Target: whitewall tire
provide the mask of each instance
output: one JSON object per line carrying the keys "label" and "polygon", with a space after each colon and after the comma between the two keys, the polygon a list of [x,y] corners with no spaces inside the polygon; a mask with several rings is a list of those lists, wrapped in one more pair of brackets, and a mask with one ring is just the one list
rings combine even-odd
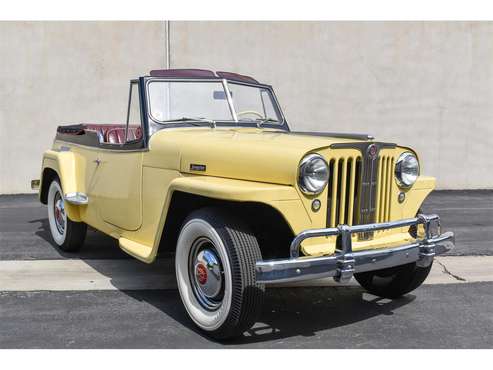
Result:
{"label": "whitewall tire", "polygon": [[175,260],[177,283],[182,301],[190,317],[198,327],[216,339],[224,339],[240,335],[254,324],[260,312],[263,298],[264,286],[255,281],[255,262],[261,258],[260,248],[255,237],[242,222],[226,214],[220,209],[206,208],[193,212],[185,221],[178,237]]}
{"label": "whitewall tire", "polygon": [[70,252],[79,250],[83,243],[85,238],[87,228],[86,224],[79,222],[74,222],[68,218],[65,208],[65,202],[62,189],[58,179],[54,179],[49,186],[47,203],[48,209],[48,217],[51,234],[54,242],[62,250]]}

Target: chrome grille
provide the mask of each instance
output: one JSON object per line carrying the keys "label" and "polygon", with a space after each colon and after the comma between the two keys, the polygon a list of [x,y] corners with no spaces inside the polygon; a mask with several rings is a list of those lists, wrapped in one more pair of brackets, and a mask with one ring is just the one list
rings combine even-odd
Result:
{"label": "chrome grille", "polygon": [[[364,143],[362,144],[342,144],[337,147],[359,149],[360,153],[348,156],[337,156],[336,150],[331,153],[336,154],[329,160],[330,174],[328,189],[327,227],[335,227],[339,224],[355,225],[389,221],[391,217],[391,194],[393,179],[394,158],[391,154],[379,155],[380,149],[393,144],[376,143],[377,149],[373,156],[369,155],[368,148],[373,143]],[[367,240],[373,238],[373,232],[359,233],[358,240]]]}

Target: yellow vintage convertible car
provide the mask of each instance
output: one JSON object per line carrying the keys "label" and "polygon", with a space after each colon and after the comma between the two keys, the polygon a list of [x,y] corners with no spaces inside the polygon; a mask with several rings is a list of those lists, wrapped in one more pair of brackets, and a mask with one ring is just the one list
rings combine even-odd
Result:
{"label": "yellow vintage convertible car", "polygon": [[451,232],[441,234],[439,216],[420,214],[420,205],[435,186],[435,179],[421,175],[418,157],[412,149],[387,142],[378,142],[368,135],[296,132],[290,130],[271,86],[240,74],[194,69],[152,70],[149,75],[131,81],[126,122],[121,124],[83,124],[59,126],[52,148],[43,154],[41,178],[38,182],[40,202],[47,204],[50,228],[55,243],[65,251],[75,251],[82,247],[88,225],[118,240],[121,249],[140,260],[151,264],[161,252],[174,252],[177,283],[182,301],[191,319],[210,336],[223,339],[239,335],[252,326],[259,314],[266,284],[330,277],[344,283],[353,277],[368,291],[378,296],[395,298],[414,290],[424,281],[430,271],[434,256],[453,247],[454,237]]}

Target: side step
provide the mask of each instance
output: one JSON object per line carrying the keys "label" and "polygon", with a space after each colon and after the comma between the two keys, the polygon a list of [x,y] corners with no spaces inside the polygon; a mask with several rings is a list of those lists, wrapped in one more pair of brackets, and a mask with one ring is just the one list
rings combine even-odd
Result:
{"label": "side step", "polygon": [[136,242],[125,238],[119,238],[119,247],[127,253],[143,262],[147,263],[151,263],[154,259],[152,253],[153,247],[142,244]]}

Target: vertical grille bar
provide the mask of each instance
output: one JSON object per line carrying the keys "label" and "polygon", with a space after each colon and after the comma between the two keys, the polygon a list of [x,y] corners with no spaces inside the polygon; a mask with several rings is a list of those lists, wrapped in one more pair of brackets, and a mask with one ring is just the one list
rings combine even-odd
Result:
{"label": "vertical grille bar", "polygon": [[345,218],[346,204],[346,198],[347,168],[348,158],[344,158],[340,160],[340,164],[342,164],[341,169],[342,167],[341,176],[340,174],[341,179],[340,184],[341,182],[340,190],[341,188],[340,194],[339,217],[339,224],[343,224],[345,223],[344,216]]}
{"label": "vertical grille bar", "polygon": [[353,225],[355,225],[359,223],[360,214],[359,213],[359,205],[361,201],[361,185],[362,177],[361,173],[362,169],[362,163],[363,159],[362,157],[358,157],[356,161],[356,165],[355,188],[355,193],[353,212],[354,212],[353,219]]}
{"label": "vertical grille bar", "polygon": [[356,158],[351,158],[349,162],[350,164],[350,172],[349,195],[349,199],[347,220],[349,225],[353,225],[354,205],[355,198],[356,194],[355,190],[356,170]]}
{"label": "vertical grille bar", "polygon": [[338,199],[337,198],[337,193],[339,186],[339,180],[338,171],[339,167],[338,162],[336,159],[333,163],[332,170],[333,175],[332,178],[333,182],[332,187],[331,197],[330,222],[331,223],[330,227],[335,227],[336,225],[336,215]]}
{"label": "vertical grille bar", "polygon": [[386,216],[385,221],[390,221],[391,204],[392,186],[392,170],[394,167],[394,159],[389,157],[388,158],[388,167],[386,172],[387,178],[386,177],[387,183],[387,199]]}
{"label": "vertical grille bar", "polygon": [[382,189],[383,177],[384,172],[383,169],[384,158],[380,157],[379,161],[377,178],[378,180],[377,200],[376,211],[375,210],[376,217],[376,221],[378,222],[382,222],[382,199],[383,193]]}
{"label": "vertical grille bar", "polygon": [[387,214],[388,196],[388,172],[389,158],[387,157],[383,157],[385,158],[384,163],[383,170],[384,168],[384,173],[382,181],[383,193],[382,214],[382,223],[383,221],[384,223],[387,218]]}
{"label": "vertical grille bar", "polygon": [[387,191],[386,193],[387,197],[387,201],[385,211],[385,221],[389,221],[390,219],[390,214],[391,194],[391,179],[390,175],[392,163],[392,159],[391,157],[387,157],[388,161],[386,172]]}
{"label": "vertical grille bar", "polygon": [[383,219],[384,197],[384,191],[383,186],[384,188],[385,162],[385,157],[382,156],[379,161],[379,175],[378,180],[379,178],[378,191],[378,204],[377,221],[382,223]]}

